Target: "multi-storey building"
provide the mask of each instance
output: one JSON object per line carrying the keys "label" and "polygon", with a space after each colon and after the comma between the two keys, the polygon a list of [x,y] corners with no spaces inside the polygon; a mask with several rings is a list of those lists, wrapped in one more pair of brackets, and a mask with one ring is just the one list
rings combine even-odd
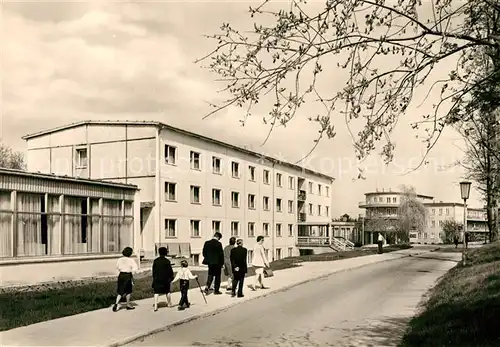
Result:
{"label": "multi-storey building", "polygon": [[[463,224],[463,217],[464,207],[463,203],[435,202],[434,197],[417,194],[417,200],[423,203],[427,210],[424,230],[420,232],[416,231],[410,231],[409,235],[411,243],[442,243],[442,231],[443,223],[447,220],[453,220]],[[403,193],[390,191],[378,191],[365,194],[367,200],[359,203],[359,207],[366,209],[365,224],[366,226],[371,218],[381,218],[391,221],[397,221],[398,217],[398,209],[400,202],[400,198]],[[481,239],[488,231],[487,224],[486,211],[483,209],[467,208],[467,230],[473,234],[478,234]],[[372,243],[376,242],[378,235],[382,230],[370,230],[370,228],[365,228],[364,236],[365,238],[365,243]]]}
{"label": "multi-storey building", "polygon": [[[376,218],[382,218],[388,221],[388,223],[397,221],[398,217],[398,208],[401,202],[401,197],[404,193],[389,190],[387,191],[378,191],[365,193],[365,201],[360,202],[358,206],[366,210],[364,223],[365,227],[364,234],[364,244],[372,244],[377,242],[378,234],[383,230],[371,230],[372,228],[366,226],[371,225],[370,220]],[[416,196],[417,200],[423,203],[432,202],[434,197],[417,194]]]}
{"label": "multi-storey building", "polygon": [[200,255],[204,241],[217,231],[223,232],[223,244],[232,236],[243,238],[247,246],[251,246],[258,235],[267,236],[266,245],[271,259],[277,259],[298,254],[296,239],[298,225],[309,222],[328,222],[330,218],[332,177],[216,140],[158,122],[110,121],[84,121],[25,136],[28,147],[28,170],[135,184],[140,188],[139,197],[141,204],[141,225],[140,246],[145,257],[149,258],[154,256],[159,246],[167,246],[171,254],[191,257],[194,263],[201,262]]}

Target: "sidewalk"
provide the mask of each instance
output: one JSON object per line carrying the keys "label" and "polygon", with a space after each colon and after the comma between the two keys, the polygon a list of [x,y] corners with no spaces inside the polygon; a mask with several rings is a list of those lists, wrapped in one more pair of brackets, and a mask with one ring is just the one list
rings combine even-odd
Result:
{"label": "sidewalk", "polygon": [[[152,306],[152,299],[137,300],[135,311],[120,310],[112,313],[110,302],[110,308],[103,309],[35,324],[6,331],[0,333],[0,346],[118,346],[131,342],[140,338],[192,320],[215,314],[239,303],[281,291],[338,272],[385,261],[403,258],[413,255],[430,252],[427,250],[409,249],[378,255],[373,255],[328,262],[306,262],[295,268],[277,271],[274,277],[266,279],[265,284],[271,289],[252,291],[246,286],[254,281],[254,276],[245,278],[244,298],[233,298],[225,293],[219,296],[209,295],[205,303],[198,288],[191,288],[189,296],[192,306],[184,311],[178,311],[176,307],[170,308],[160,306],[158,311],[154,312]],[[178,303],[180,293],[174,293],[172,297],[173,303]]]}

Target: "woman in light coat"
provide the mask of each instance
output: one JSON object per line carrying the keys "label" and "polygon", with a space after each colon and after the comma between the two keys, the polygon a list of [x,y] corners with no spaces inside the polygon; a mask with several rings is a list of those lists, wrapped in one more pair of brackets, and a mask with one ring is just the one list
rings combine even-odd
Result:
{"label": "woman in light coat", "polygon": [[258,236],[256,245],[255,245],[253,250],[252,265],[255,269],[256,276],[254,284],[250,287],[254,292],[259,282],[262,289],[267,289],[263,283],[264,273],[264,269],[269,266],[269,264],[264,247],[263,246],[264,240],[264,236]]}

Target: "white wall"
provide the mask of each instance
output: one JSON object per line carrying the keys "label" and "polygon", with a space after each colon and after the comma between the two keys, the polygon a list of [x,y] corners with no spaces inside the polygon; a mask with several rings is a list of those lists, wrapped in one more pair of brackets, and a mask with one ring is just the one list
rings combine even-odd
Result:
{"label": "white wall", "polygon": [[[177,241],[182,242],[191,242],[193,254],[200,253],[205,240],[212,236],[212,220],[218,220],[222,222],[223,243],[226,244],[231,234],[231,221],[238,221],[240,226],[239,237],[243,238],[246,245],[250,248],[256,240],[248,235],[248,222],[255,222],[255,236],[263,235],[263,223],[269,223],[269,234],[274,235],[277,223],[282,223],[282,236],[274,238],[274,248],[281,248],[282,257],[288,256],[288,248],[293,248],[296,255],[295,243],[297,231],[297,175],[302,173],[297,170],[277,164],[273,169],[271,164],[262,162],[256,157],[193,137],[189,137],[170,130],[162,130],[161,141],[162,158],[164,158],[164,145],[176,146],[176,165],[165,164],[162,159],[161,170],[161,181],[163,186],[166,181],[177,184],[177,202],[165,202],[164,186],[162,189],[162,218],[177,219]],[[190,169],[190,150],[201,153],[201,171]],[[201,186],[201,204],[191,204],[190,199],[190,185]],[[320,203],[331,208],[330,197],[320,197],[315,194],[308,194],[308,200],[316,205]],[[212,206],[212,188],[222,189],[223,205],[219,206]],[[201,220],[200,238],[191,237],[190,224],[191,219]],[[220,175],[212,173],[212,156],[220,158],[222,171]],[[231,207],[231,195],[233,191],[240,193],[240,208]],[[239,162],[240,178],[233,178],[231,174],[231,161]],[[256,210],[248,209],[248,194],[255,194]],[[270,170],[270,185],[263,182],[263,169]],[[263,196],[269,197],[270,211],[263,211]],[[249,165],[256,167],[255,182],[250,181]],[[282,198],[282,212],[276,212],[276,198]],[[276,173],[282,173],[282,186],[278,187],[276,183]],[[294,178],[294,190],[288,188],[288,178],[291,174]],[[288,200],[293,200],[293,213],[288,213]],[[293,224],[293,237],[288,237],[288,224]],[[315,179],[315,187],[319,183],[325,185],[326,180]],[[313,217],[317,220],[328,221],[328,217]],[[270,237],[266,241],[266,246],[271,248],[272,244]],[[164,232],[161,238],[165,239]]]}

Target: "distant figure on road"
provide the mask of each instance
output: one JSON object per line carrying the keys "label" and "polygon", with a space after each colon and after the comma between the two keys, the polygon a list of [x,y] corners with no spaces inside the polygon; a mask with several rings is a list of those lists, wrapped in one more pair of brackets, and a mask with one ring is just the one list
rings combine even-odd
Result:
{"label": "distant figure on road", "polygon": [[229,241],[229,245],[226,246],[223,251],[224,253],[224,273],[227,278],[227,285],[226,290],[228,291],[232,289],[232,280],[234,279],[233,274],[230,256],[232,251],[235,247],[236,242],[236,238],[235,237],[231,237]]}
{"label": "distant figure on road", "polygon": [[264,269],[270,266],[263,246],[264,240],[264,236],[258,236],[256,245],[254,246],[253,253],[252,264],[255,269],[256,276],[255,277],[255,282],[251,288],[254,292],[258,283],[260,283],[262,289],[268,289],[263,285]]}
{"label": "distant figure on road", "polygon": [[188,267],[188,263],[186,260],[182,260],[180,264],[181,266],[180,270],[177,273],[172,283],[178,281],[180,282],[180,286],[181,298],[178,306],[178,310],[183,310],[190,307],[190,304],[188,299],[189,281],[198,277],[192,274]]}
{"label": "distant figure on road", "polygon": [[152,286],[154,293],[154,311],[158,311],[158,302],[159,296],[165,294],[167,298],[167,304],[170,308],[171,304],[171,283],[174,277],[174,274],[171,263],[166,257],[168,253],[167,248],[163,247],[158,248],[159,257],[154,260],[152,268],[152,273],[153,279]]}
{"label": "distant figure on road", "polygon": [[238,298],[244,297],[243,292],[244,279],[247,272],[248,267],[247,262],[247,249],[243,245],[243,240],[238,238],[237,243],[237,247],[233,248],[230,254],[230,258],[233,274],[232,293],[232,297],[236,297],[236,289],[238,285]]}
{"label": "distant figure on road", "polygon": [[116,267],[119,272],[117,283],[117,295],[115,303],[112,308],[113,311],[116,312],[121,299],[124,295],[126,298],[126,309],[131,310],[136,309],[130,304],[131,299],[131,295],[133,290],[133,273],[138,270],[138,266],[135,260],[130,258],[133,253],[133,249],[129,247],[125,247],[122,252],[122,257],[118,259]]}
{"label": "distant figure on road", "polygon": [[221,276],[222,268],[224,264],[224,253],[222,245],[220,241],[223,235],[219,232],[216,232],[211,240],[206,241],[203,248],[203,264],[208,266],[208,276],[205,291],[207,295],[210,293],[210,286],[214,280],[214,294],[218,295],[222,294],[220,291]]}
{"label": "distant figure on road", "polygon": [[383,254],[383,245],[384,239],[381,233],[379,233],[378,236],[378,254]]}
{"label": "distant figure on road", "polygon": [[459,239],[457,235],[454,236],[454,240],[455,248],[456,248],[458,247]]}

